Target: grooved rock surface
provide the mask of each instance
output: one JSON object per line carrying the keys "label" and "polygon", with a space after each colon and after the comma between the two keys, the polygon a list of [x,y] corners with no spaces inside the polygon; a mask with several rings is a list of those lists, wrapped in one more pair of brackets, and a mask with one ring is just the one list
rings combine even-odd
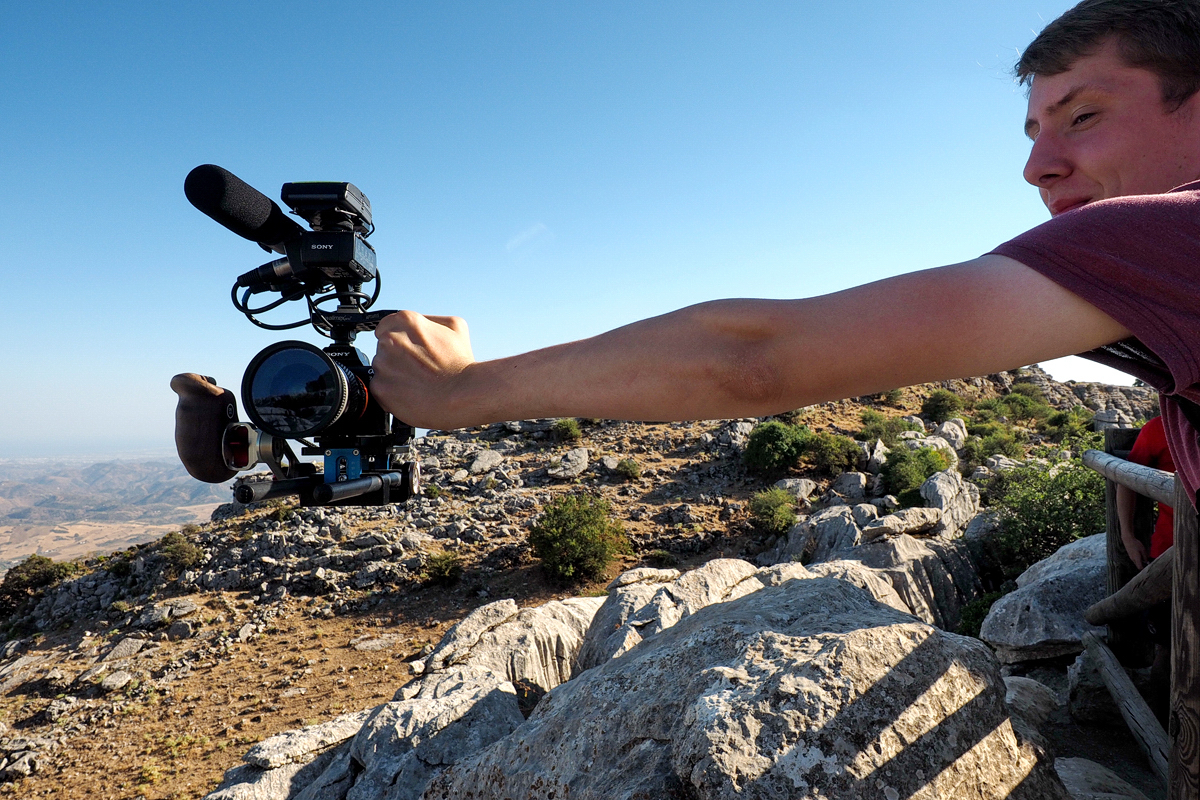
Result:
{"label": "grooved rock surface", "polygon": [[1073,541],[1048,558],[1036,563],[1017,578],[1018,589],[998,600],[993,606],[981,626],[980,638],[989,643],[1003,662],[1012,663],[1078,653],[1082,650],[1081,637],[1087,630],[1103,636],[1104,630],[1088,624],[1083,616],[1087,608],[1102,599],[1106,592],[1106,545],[1104,533]]}
{"label": "grooved rock surface", "polygon": [[707,798],[995,798],[1067,800],[1057,776],[1013,732],[1003,701],[1004,687],[993,657],[980,642],[939,631],[878,603],[861,590],[837,579],[789,580],[745,597],[702,609],[628,653],[580,675],[547,695],[524,726],[474,756],[461,760],[434,779],[422,797],[431,800],[482,798]]}
{"label": "grooved rock surface", "polygon": [[1144,794],[1107,768],[1095,762],[1080,758],[1059,758],[1054,763],[1054,767],[1073,800],[1149,800]]}

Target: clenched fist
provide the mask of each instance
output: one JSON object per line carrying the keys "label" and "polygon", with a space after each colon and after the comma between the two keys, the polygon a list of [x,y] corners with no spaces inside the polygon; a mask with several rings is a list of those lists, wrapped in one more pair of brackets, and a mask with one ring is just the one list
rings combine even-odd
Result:
{"label": "clenched fist", "polygon": [[375,371],[370,388],[380,405],[398,419],[410,425],[426,428],[449,429],[471,423],[462,414],[462,393],[466,370],[474,363],[467,324],[462,318],[451,316],[426,316],[410,311],[401,311],[382,319],[375,332],[379,343],[372,364]]}

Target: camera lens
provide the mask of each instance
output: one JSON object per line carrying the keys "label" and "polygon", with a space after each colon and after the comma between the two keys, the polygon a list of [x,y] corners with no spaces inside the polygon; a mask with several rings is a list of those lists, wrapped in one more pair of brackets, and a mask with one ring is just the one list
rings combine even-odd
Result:
{"label": "camera lens", "polygon": [[247,369],[242,384],[243,402],[249,417],[259,428],[275,436],[294,438],[316,435],[344,418],[358,418],[367,405],[367,389],[359,378],[319,349],[305,342],[285,341],[268,347],[254,358]]}

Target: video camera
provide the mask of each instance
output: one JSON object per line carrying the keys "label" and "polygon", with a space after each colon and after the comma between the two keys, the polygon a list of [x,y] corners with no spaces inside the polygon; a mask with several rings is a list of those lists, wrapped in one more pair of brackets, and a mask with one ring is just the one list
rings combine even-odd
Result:
{"label": "video camera", "polygon": [[[308,231],[292,220],[274,202],[227,171],[214,165],[202,165],[189,172],[183,189],[192,205],[231,231],[283,256],[239,276],[230,293],[234,306],[254,324],[270,330],[287,330],[309,324],[333,342],[323,350],[300,340],[271,344],[252,359],[243,377],[240,394],[250,422],[239,421],[235,396],[212,379],[189,372],[174,376],[170,386],[180,396],[176,412],[176,445],[182,463],[196,479],[219,484],[262,463],[270,468],[273,479],[236,482],[233,496],[242,503],[298,494],[301,505],[373,505],[406,501],[419,490],[419,465],[404,459],[415,430],[387,413],[370,394],[371,361],[352,344],[357,334],[372,331],[390,311],[369,311],[381,290],[375,251],[366,240],[374,230],[369,199],[351,183],[324,182],[285,183],[280,199],[312,228]],[[308,318],[285,324],[268,324],[257,317],[286,303],[305,300]],[[301,455],[322,457],[323,471],[295,456],[288,439],[301,443]],[[254,295],[277,292],[279,298],[252,307]],[[363,284],[375,283],[372,294],[363,293]]]}

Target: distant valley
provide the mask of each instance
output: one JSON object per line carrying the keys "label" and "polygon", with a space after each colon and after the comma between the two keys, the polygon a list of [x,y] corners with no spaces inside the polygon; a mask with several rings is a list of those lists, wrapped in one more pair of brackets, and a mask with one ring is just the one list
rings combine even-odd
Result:
{"label": "distant valley", "polygon": [[0,460],[0,571],[35,552],[62,561],[96,552],[107,553],[152,540],[181,525],[206,520],[214,507],[230,499],[229,486],[205,484],[190,477],[179,463],[161,460],[147,462],[119,460],[92,463],[49,459]]}

